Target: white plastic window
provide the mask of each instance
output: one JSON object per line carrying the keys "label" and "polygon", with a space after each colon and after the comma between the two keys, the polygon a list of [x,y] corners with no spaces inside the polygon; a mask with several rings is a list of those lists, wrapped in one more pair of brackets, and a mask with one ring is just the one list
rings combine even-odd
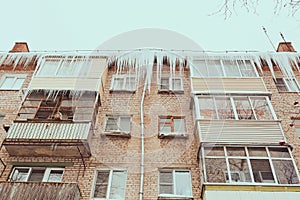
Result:
{"label": "white plastic window", "polygon": [[64,168],[55,168],[35,167],[15,167],[12,172],[10,179],[12,181],[31,182],[61,182],[64,170]]}

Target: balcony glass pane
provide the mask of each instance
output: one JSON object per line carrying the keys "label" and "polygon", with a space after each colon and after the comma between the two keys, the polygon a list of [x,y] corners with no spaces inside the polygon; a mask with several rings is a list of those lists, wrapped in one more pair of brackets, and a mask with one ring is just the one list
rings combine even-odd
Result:
{"label": "balcony glass pane", "polygon": [[227,171],[226,163],[225,158],[206,158],[205,160],[206,174],[207,182],[220,183],[225,183],[226,181],[225,173],[223,172]]}
{"label": "balcony glass pane", "polygon": [[274,167],[277,178],[279,184],[298,184],[299,182],[299,180],[295,170],[293,162],[290,160],[272,160]]}

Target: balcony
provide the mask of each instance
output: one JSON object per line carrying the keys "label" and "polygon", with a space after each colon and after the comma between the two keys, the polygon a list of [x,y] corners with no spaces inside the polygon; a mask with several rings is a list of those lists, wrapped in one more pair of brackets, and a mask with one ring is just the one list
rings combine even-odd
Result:
{"label": "balcony", "polygon": [[81,196],[77,183],[54,183],[34,182],[0,182],[0,193],[1,199],[34,199],[38,200],[47,199],[54,199],[75,200],[79,200]]}
{"label": "balcony", "polygon": [[[12,156],[49,156],[53,157],[57,156],[72,157],[88,157],[91,155],[89,146],[89,142],[91,134],[91,122],[81,122],[79,123],[63,121],[55,121],[38,121],[16,122],[11,126],[3,143],[8,152]],[[23,149],[20,152],[20,147]]]}

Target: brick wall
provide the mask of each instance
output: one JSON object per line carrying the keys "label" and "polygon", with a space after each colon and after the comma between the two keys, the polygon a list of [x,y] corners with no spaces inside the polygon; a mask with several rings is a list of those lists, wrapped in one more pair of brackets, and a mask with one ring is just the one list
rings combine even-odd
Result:
{"label": "brick wall", "polygon": [[[299,102],[299,93],[295,92],[278,92],[274,81],[270,71],[263,71],[263,79],[267,88],[272,94],[271,98],[271,102],[276,113],[277,117],[281,122],[283,131],[288,142],[288,144],[292,145],[293,149],[292,153],[296,162],[298,169],[300,169],[300,140],[295,130],[295,127],[289,125],[293,122],[292,117],[300,117],[300,107],[295,107],[294,104],[295,100]],[[275,71],[275,75],[278,79],[283,76],[280,71]],[[299,83],[300,80],[300,73],[295,71],[294,72]]]}

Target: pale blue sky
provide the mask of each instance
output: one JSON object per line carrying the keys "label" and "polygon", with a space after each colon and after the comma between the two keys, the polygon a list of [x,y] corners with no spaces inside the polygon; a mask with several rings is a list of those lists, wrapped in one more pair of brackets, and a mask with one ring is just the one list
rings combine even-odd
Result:
{"label": "pale blue sky", "polygon": [[237,8],[238,14],[233,14],[230,19],[224,20],[224,16],[219,14],[210,16],[209,15],[218,9],[218,4],[221,0],[212,1],[206,0],[173,1],[169,0],[153,0],[149,1],[137,0],[129,0],[125,1],[117,0],[109,0],[105,1],[97,0],[25,0],[2,0],[0,16],[1,18],[0,41],[0,51],[6,51],[10,50],[16,41],[27,41],[31,50],[80,50],[95,49],[103,42],[118,34],[128,31],[141,28],[160,28],[172,30],[191,38],[206,50],[249,50],[272,51],[273,49],[262,29],[262,25],[266,27],[271,39],[277,48],[278,42],[282,41],[279,32],[283,33],[287,41],[292,41],[296,50],[300,50],[300,15],[292,17],[283,12],[278,16],[273,15],[273,0],[266,0],[258,9],[258,14],[256,15]]}

